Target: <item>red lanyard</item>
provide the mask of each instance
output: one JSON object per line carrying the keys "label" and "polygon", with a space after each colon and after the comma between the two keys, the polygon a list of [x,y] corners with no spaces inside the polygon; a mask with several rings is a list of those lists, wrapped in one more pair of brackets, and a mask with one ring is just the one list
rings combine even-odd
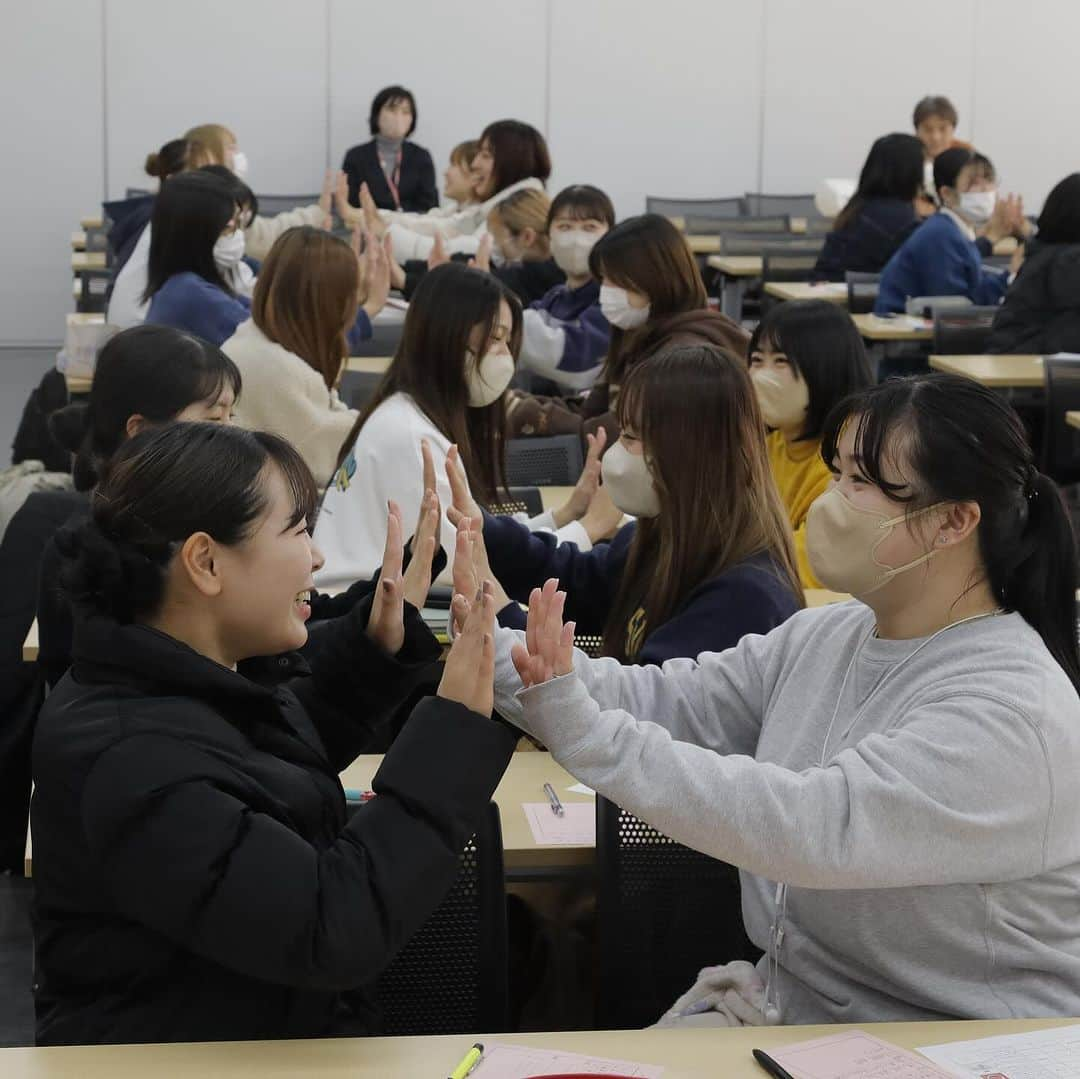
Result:
{"label": "red lanyard", "polygon": [[395,167],[392,175],[384,173],[387,184],[391,192],[396,207],[400,210],[401,204],[399,190],[401,167],[403,151],[399,149],[396,159]]}

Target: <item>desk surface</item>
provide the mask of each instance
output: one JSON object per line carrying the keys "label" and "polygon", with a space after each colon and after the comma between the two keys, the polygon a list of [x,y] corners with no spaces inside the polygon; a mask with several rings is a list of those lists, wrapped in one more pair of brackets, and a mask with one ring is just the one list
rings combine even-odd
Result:
{"label": "desk surface", "polygon": [[786,301],[821,299],[839,305],[846,306],[848,301],[847,288],[846,284],[833,282],[823,283],[793,282],[770,281],[764,284],[764,290],[767,294]]}
{"label": "desk surface", "polygon": [[1066,414],[1066,423],[1071,427],[1080,429],[1080,411],[1068,411]]}
{"label": "desk surface", "polygon": [[1043,357],[1039,355],[1011,354],[972,354],[968,355],[931,355],[929,359],[930,366],[936,370],[969,377],[990,388],[1041,388],[1044,384],[1044,370]]}
{"label": "desk surface", "polygon": [[106,252],[73,251],[71,257],[71,268],[74,273],[92,269],[106,269]]}
{"label": "desk surface", "polygon": [[[545,752],[515,752],[493,798],[499,808],[503,837],[504,861],[507,868],[534,868],[591,864],[594,859],[594,845],[576,846],[544,846],[536,843],[522,807],[523,803],[542,803],[546,801],[543,784],[550,781],[561,801],[569,803],[580,802],[595,803],[595,796],[569,792],[567,788],[578,782]],[[382,760],[382,755],[366,755],[360,757],[340,775],[345,789],[369,790],[374,775]]]}
{"label": "desk surface", "polygon": [[872,341],[916,341],[931,340],[933,336],[932,324],[925,320],[919,320],[920,328],[914,326],[909,316],[899,316],[893,319],[881,318],[872,314],[852,314],[852,319],[863,338]]}
{"label": "desk surface", "polygon": [[728,276],[737,277],[755,277],[761,275],[763,268],[763,258],[758,255],[713,255],[706,261],[709,267],[715,269]]}
{"label": "desk surface", "polygon": [[85,250],[86,242],[86,231],[76,231],[71,234],[71,246],[74,251],[80,251]]}
{"label": "desk surface", "polygon": [[350,356],[346,363],[345,371],[373,375],[381,375],[385,373],[392,361],[392,357],[387,356],[383,357]]}
{"label": "desk surface", "polygon": [[[334,1039],[255,1042],[0,1049],[0,1071],[6,1079],[142,1079],[149,1075],[168,1076],[172,1079],[284,1079],[305,1074],[323,1079],[395,1079],[446,1076],[478,1038],[475,1034],[421,1037]],[[904,1048],[1038,1030],[1075,1023],[1075,1019],[863,1024],[854,1027],[839,1026],[570,1032],[479,1036],[486,1045],[497,1041],[663,1066],[665,1079],[762,1079],[763,1073],[750,1055],[753,1047],[768,1049],[854,1029],[862,1029]],[[483,1079],[483,1064],[474,1073],[476,1079]]]}
{"label": "desk surface", "polygon": [[103,227],[103,219],[100,214],[83,217],[80,220],[80,225],[83,230]]}

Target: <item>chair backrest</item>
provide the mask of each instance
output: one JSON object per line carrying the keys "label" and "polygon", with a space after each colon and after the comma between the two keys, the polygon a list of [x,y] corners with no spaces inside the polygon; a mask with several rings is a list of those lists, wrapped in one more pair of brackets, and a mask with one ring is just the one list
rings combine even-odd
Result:
{"label": "chair backrest", "polygon": [[694,981],[704,965],[759,957],[743,930],[739,877],[736,868],[677,843],[599,795],[597,799],[597,938],[599,962],[597,1018],[600,1029],[630,1029],[651,1025]]}
{"label": "chair backrest", "polygon": [[689,215],[702,216],[713,218],[734,218],[742,216],[746,213],[744,200],[738,197],[707,199],[689,199],[646,196],[646,212],[672,217],[685,217]]}
{"label": "chair backrest", "polygon": [[1066,425],[1065,414],[1069,411],[1080,411],[1080,358],[1046,357],[1044,361],[1046,396],[1041,470],[1063,486],[1080,481],[1080,431]]}
{"label": "chair backrest", "polygon": [[981,307],[971,306],[959,310],[934,312],[933,349],[936,354],[979,354],[985,352],[998,307]]}
{"label": "chair backrest", "polygon": [[258,194],[259,214],[263,216],[272,216],[301,207],[305,207],[318,202],[321,195],[317,194],[277,195],[266,195]]}
{"label": "chair backrest", "polygon": [[382,1013],[383,1032],[388,1035],[460,1033],[508,1029],[508,956],[502,837],[498,807],[492,802],[462,854],[459,877],[425,924],[404,947],[376,982],[376,997]]}
{"label": "chair backrest", "polygon": [[142,197],[155,194],[155,192],[149,189],[131,187],[127,187],[125,193],[125,198],[130,199]]}
{"label": "chair backrest", "polygon": [[506,480],[510,486],[544,486],[575,485],[581,474],[584,462],[581,440],[575,435],[514,439],[508,440],[506,456]]}
{"label": "chair backrest", "polygon": [[849,312],[853,314],[868,313],[872,312],[879,292],[881,274],[852,271],[846,271],[845,278],[847,288]]}
{"label": "chair backrest", "polygon": [[817,253],[788,253],[766,252],[763,256],[762,281],[776,281],[801,282],[810,280],[817,262]]}
{"label": "chair backrest", "polygon": [[725,236],[742,233],[785,234],[790,232],[790,218],[785,215],[766,217],[721,218],[697,215],[686,215],[684,231],[689,235],[718,235]]}
{"label": "chair backrest", "polygon": [[818,256],[822,248],[822,242],[803,236],[775,234],[746,234],[726,235],[721,238],[721,252],[725,255],[762,255],[769,253],[798,255],[802,254]]}
{"label": "chair backrest", "polygon": [[747,192],[745,196],[746,212],[752,216],[763,216],[773,214],[787,214],[808,219],[822,217],[816,207],[813,194],[784,195]]}
{"label": "chair backrest", "polygon": [[489,512],[496,515],[511,515],[517,513],[525,513],[531,517],[537,516],[543,513],[543,503],[539,487],[508,487],[508,493],[509,497],[488,507]]}

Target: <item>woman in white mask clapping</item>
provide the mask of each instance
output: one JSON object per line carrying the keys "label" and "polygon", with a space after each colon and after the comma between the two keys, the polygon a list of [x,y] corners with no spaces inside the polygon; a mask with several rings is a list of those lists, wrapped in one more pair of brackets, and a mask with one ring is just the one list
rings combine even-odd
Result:
{"label": "woman in white mask clapping", "polygon": [[[532,596],[527,636],[500,631],[497,641],[496,708],[540,739],[575,776],[676,840],[740,866],[748,934],[765,953],[754,981],[709,969],[679,1007],[694,1023],[738,1021],[719,1009],[723,984],[736,984],[761,1021],[797,1024],[1080,1015],[1080,699],[1075,607],[1077,548],[1059,491],[1034,465],[1022,422],[1002,397],[969,379],[939,375],[887,382],[848,399],[829,416],[822,447],[836,480],[810,511],[807,544],[813,571],[827,587],[853,593],[857,601],[801,612],[767,636],[747,636],[734,650],[648,668],[626,667],[574,653],[554,581]],[[702,963],[726,963],[729,957],[702,955]]]}
{"label": "woman in white mask clapping", "polygon": [[[407,520],[419,514],[424,488],[421,442],[427,442],[440,475],[440,497],[447,506],[451,496],[443,468],[452,443],[458,445],[470,489],[484,506],[506,501],[504,468],[505,392],[514,374],[521,333],[521,308],[513,294],[489,274],[450,262],[425,274],[412,298],[394,360],[346,441],[320,510],[315,532],[326,562],[315,578],[323,590],[345,585],[370,574],[379,566],[386,539],[386,504],[393,498]],[[586,535],[576,521],[586,509],[574,503],[528,522],[537,529],[566,524],[573,539]],[[448,555],[456,540],[453,526],[445,522],[441,542]]]}

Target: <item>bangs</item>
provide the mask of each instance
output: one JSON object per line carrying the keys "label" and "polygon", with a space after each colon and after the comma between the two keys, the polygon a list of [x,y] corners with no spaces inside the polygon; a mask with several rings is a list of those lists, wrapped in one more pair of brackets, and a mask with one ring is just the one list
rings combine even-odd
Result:
{"label": "bangs", "polygon": [[313,531],[315,515],[319,500],[319,492],[310,469],[293,445],[282,438],[263,432],[253,432],[255,438],[264,450],[268,459],[278,467],[285,481],[292,506],[288,528],[292,528],[307,518],[309,531]]}
{"label": "bangs", "polygon": [[632,429],[640,437],[645,437],[642,428],[643,421],[647,421],[649,413],[643,406],[647,379],[643,369],[643,365],[639,364],[630,371],[619,392],[615,411],[620,429]]}
{"label": "bangs", "polygon": [[614,227],[614,212],[612,204],[608,196],[598,189],[587,185],[579,185],[560,192],[552,202],[548,219],[549,227],[558,216],[574,220],[595,220],[603,223],[609,227]]}
{"label": "bangs", "polygon": [[236,400],[240,397],[242,385],[242,376],[236,364],[225,354],[219,351],[216,357],[211,352],[208,358],[217,359],[219,355],[224,362],[210,363],[200,372],[197,388],[197,401],[217,401],[226,386],[230,387]]}

